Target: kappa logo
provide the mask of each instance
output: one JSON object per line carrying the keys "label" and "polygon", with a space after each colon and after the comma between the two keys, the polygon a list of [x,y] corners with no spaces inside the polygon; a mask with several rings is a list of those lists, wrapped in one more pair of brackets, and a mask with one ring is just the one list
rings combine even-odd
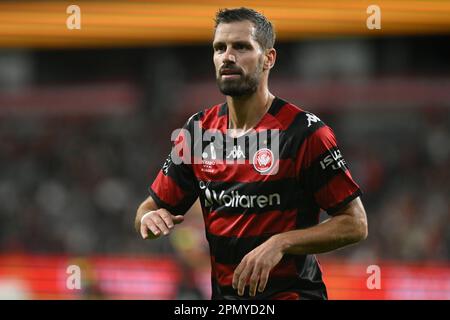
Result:
{"label": "kappa logo", "polygon": [[261,173],[265,173],[269,171],[272,167],[274,163],[275,162],[273,153],[270,149],[266,148],[262,148],[264,149],[260,149],[254,154],[253,161],[253,165],[256,170]]}
{"label": "kappa logo", "polygon": [[308,125],[309,128],[311,126],[312,122],[317,123],[319,121],[321,121],[317,116],[310,113],[306,113],[307,117]]}
{"label": "kappa logo", "polygon": [[242,150],[240,145],[238,146],[234,145],[236,146],[233,146],[233,150],[227,155],[227,159],[232,158],[232,159],[236,159],[245,158],[245,155],[243,151]]}

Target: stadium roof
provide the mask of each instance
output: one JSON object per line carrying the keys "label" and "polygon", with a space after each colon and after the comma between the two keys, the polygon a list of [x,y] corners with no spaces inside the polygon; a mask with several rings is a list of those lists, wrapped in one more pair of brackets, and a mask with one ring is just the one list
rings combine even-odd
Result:
{"label": "stadium roof", "polygon": [[[238,1],[234,0],[160,1],[141,1],[137,0],[125,1],[47,1],[1,1],[0,6],[0,47],[37,48],[149,46],[154,45],[196,43],[207,43],[211,40],[214,14],[220,8],[246,6],[251,7],[262,12],[274,22],[279,40],[296,40],[306,38],[365,35],[370,36],[405,35],[414,34],[450,34],[450,1],[436,0],[425,1],[415,0],[407,1],[399,0],[395,1],[379,0],[375,2],[381,10],[381,29],[368,30],[366,20],[374,12],[367,9],[374,1],[350,0],[331,1],[319,0],[312,1],[292,0],[280,0],[276,1],[260,0]],[[80,29],[69,29],[66,23],[74,11],[67,9],[72,4],[76,4],[80,9]]]}

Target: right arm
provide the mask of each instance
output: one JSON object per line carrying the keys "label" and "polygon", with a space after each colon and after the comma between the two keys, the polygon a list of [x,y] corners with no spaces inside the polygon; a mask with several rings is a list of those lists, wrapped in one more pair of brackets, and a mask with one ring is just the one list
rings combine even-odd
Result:
{"label": "right arm", "polygon": [[[153,239],[158,238],[161,234],[165,235],[169,234],[174,227],[174,225],[183,222],[185,216],[179,215],[175,216],[165,209],[159,209],[156,203],[153,198],[150,196],[140,204],[137,210],[135,221],[135,228],[137,232],[141,235],[143,239]],[[141,224],[142,216],[143,218],[145,214],[146,215],[144,219]]]}
{"label": "right arm", "polygon": [[[173,142],[172,150],[169,154],[151,186],[149,186],[150,196],[141,203],[136,212],[135,225],[136,231],[141,235],[143,239],[154,239],[160,236],[169,234],[176,224],[183,222],[184,218],[183,214],[189,209],[198,197],[196,188],[197,181],[190,164],[191,160],[189,156],[190,152],[182,152],[180,158],[180,151],[184,150],[188,151],[192,148],[190,144],[191,138],[190,130],[193,130],[193,122],[194,116],[192,116],[179,132],[177,138]],[[177,160],[182,160],[181,162],[172,160],[172,152],[175,147],[180,148],[173,154],[177,154]],[[173,212],[179,215],[172,215]]]}

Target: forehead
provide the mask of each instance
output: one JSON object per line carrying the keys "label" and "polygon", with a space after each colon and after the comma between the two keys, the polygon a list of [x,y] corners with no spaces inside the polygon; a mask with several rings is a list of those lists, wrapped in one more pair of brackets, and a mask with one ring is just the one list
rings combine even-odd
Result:
{"label": "forehead", "polygon": [[238,21],[240,22],[225,23],[221,23],[217,26],[216,31],[214,37],[214,42],[224,42],[247,41],[254,41],[255,28],[252,22],[248,21]]}

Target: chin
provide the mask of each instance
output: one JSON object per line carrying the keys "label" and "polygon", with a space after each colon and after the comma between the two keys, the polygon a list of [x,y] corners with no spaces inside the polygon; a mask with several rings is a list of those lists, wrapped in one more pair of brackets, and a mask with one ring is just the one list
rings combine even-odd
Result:
{"label": "chin", "polygon": [[257,89],[257,85],[250,85],[247,83],[240,80],[229,79],[227,80],[223,80],[217,81],[218,87],[222,94],[229,96],[236,97],[240,97],[253,94],[256,90]]}
{"label": "chin", "polygon": [[220,88],[220,90],[224,95],[236,97],[244,96],[244,95],[248,94],[248,92],[243,90],[239,88],[223,88],[224,87]]}

